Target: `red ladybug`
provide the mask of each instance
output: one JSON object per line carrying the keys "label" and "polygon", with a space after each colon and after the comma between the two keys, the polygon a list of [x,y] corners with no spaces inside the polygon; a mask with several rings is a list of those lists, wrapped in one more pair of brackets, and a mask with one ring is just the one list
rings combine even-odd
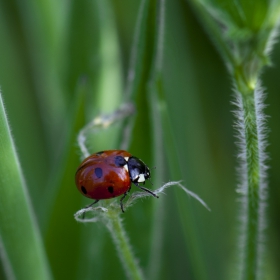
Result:
{"label": "red ladybug", "polygon": [[122,201],[130,190],[132,183],[143,190],[158,198],[156,194],[144,187],[139,185],[139,183],[145,184],[145,181],[150,178],[150,171],[143,161],[127,152],[123,150],[109,150],[96,153],[86,158],[77,169],[75,177],[76,185],[79,191],[85,196],[95,200],[90,206],[102,199],[108,199],[123,195],[120,201],[120,205],[123,212],[124,212]]}

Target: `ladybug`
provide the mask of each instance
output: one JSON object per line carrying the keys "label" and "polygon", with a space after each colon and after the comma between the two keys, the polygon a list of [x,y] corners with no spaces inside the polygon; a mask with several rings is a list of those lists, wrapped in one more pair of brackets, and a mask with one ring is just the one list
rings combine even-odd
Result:
{"label": "ladybug", "polygon": [[145,184],[145,181],[150,178],[150,170],[144,162],[138,158],[123,150],[108,150],[95,153],[88,157],[81,163],[76,172],[75,179],[76,185],[79,191],[85,196],[95,200],[89,207],[102,199],[108,199],[123,195],[120,201],[121,210],[124,212],[123,205],[123,200],[131,188],[131,183],[143,190],[158,198],[158,196],[150,190],[140,185],[140,183]]}

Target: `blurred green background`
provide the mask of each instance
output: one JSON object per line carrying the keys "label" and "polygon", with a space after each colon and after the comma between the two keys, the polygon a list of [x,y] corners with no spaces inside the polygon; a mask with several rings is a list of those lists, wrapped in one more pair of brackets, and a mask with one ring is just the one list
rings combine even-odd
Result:
{"label": "blurred green background", "polygon": [[[95,116],[104,112],[111,112],[123,102],[140,1],[118,0],[113,1],[83,0],[62,1],[0,0],[0,86],[17,150],[54,279],[124,279],[124,273],[109,234],[103,224],[78,224],[73,217],[74,213],[90,202],[81,196],[74,185],[74,173],[82,159],[76,140],[78,131]],[[136,204],[122,216],[134,252],[148,279],[226,279],[234,266],[238,223],[237,219],[239,206],[236,191],[236,148],[234,135],[233,98],[232,84],[223,62],[185,0],[166,1],[166,14],[163,62],[164,94],[171,129],[162,135],[169,134],[175,148],[171,148],[165,136],[158,135],[163,144],[155,151],[154,140],[156,136],[152,121],[152,107],[145,75],[139,77],[139,88],[135,101],[136,113],[129,151],[151,166],[157,165],[156,157],[162,158],[161,167],[153,170],[154,188],[170,180],[182,180],[186,187],[199,195],[212,208],[210,213],[179,189],[171,188],[157,200],[150,198]],[[280,115],[279,77],[280,47],[277,43],[271,57],[273,65],[262,73],[263,85],[267,93],[265,113],[270,116],[267,121],[269,130],[269,194],[267,212],[268,221],[266,263],[271,279],[280,279],[280,230],[279,223]],[[112,132],[103,132],[90,138],[88,144],[92,152],[104,149],[118,148],[118,127]],[[146,70],[149,60],[147,56],[142,62]],[[2,267],[0,275],[6,280]],[[176,160],[170,160],[170,152]]]}

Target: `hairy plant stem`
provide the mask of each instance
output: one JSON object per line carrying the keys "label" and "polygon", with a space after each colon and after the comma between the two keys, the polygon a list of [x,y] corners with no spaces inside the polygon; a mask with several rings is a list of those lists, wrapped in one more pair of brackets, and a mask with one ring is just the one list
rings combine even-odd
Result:
{"label": "hairy plant stem", "polygon": [[248,186],[247,205],[247,220],[245,242],[245,260],[244,279],[255,279],[257,264],[258,252],[257,245],[258,247],[259,209],[260,200],[259,202],[260,179],[259,153],[258,144],[258,131],[254,98],[254,94],[253,92],[249,95],[243,95],[242,97],[244,112],[245,135],[246,143],[246,153]]}
{"label": "hairy plant stem", "polygon": [[106,224],[110,232],[121,260],[128,279],[139,280],[144,279],[141,269],[140,269],[129,244],[128,238],[123,227],[121,219],[118,212],[110,209],[106,214],[107,215]]}
{"label": "hairy plant stem", "polygon": [[243,221],[242,236],[242,257],[240,261],[241,275],[240,279],[257,279],[260,275],[260,268],[259,266],[261,257],[260,250],[260,242],[262,217],[264,216],[261,205],[261,193],[265,187],[263,183],[262,176],[264,173],[262,161],[265,157],[263,149],[259,148],[264,146],[262,134],[264,136],[261,120],[263,117],[261,110],[263,108],[263,104],[259,104],[262,100],[256,95],[261,95],[262,93],[258,85],[253,87],[237,79],[237,88],[241,103],[240,108],[241,123],[239,126],[241,138],[243,139],[240,156],[243,163],[240,169],[241,171],[241,192],[244,196],[244,201],[241,217]]}

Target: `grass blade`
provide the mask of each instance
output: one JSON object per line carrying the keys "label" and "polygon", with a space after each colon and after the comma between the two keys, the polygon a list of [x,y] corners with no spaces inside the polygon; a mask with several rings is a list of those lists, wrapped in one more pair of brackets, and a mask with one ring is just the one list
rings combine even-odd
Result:
{"label": "grass blade", "polygon": [[6,255],[7,265],[3,265],[14,275],[16,279],[28,279],[32,280],[41,279],[50,279],[50,273],[40,234],[38,228],[27,191],[20,165],[16,152],[10,130],[1,95],[0,93],[0,132],[1,130],[0,145],[1,162],[0,169],[0,235],[4,251]]}

